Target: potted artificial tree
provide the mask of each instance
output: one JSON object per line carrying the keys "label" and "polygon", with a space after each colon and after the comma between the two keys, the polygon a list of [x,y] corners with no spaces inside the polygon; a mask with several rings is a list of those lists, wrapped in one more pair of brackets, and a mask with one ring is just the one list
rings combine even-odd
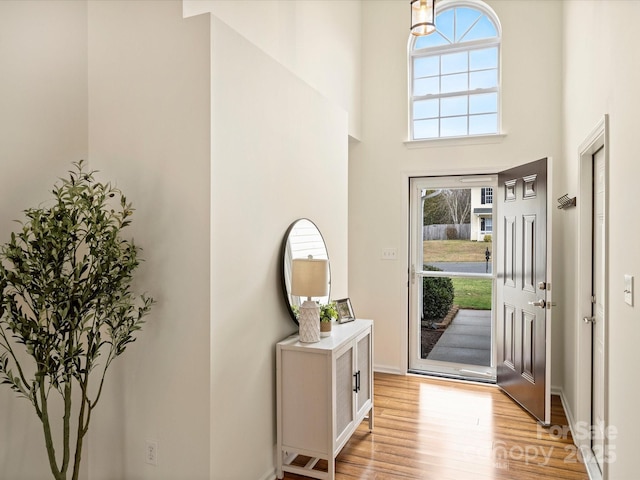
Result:
{"label": "potted artificial tree", "polygon": [[[7,384],[17,395],[30,401],[42,425],[50,468],[55,480],[78,480],[83,443],[89,427],[91,416],[101,396],[105,382],[105,374],[114,359],[122,354],[135,337],[153,303],[153,299],[144,295],[136,296],[131,289],[133,274],[139,263],[139,246],[121,237],[121,231],[130,224],[133,210],[120,190],[95,180],[93,171],[84,171],[84,161],[74,163],[75,170],[53,188],[53,200],[50,205],[26,210],[22,228],[11,234],[10,241],[0,247],[0,383]],[[61,436],[54,439],[52,422],[61,418]],[[58,395],[62,402],[52,400]]]}

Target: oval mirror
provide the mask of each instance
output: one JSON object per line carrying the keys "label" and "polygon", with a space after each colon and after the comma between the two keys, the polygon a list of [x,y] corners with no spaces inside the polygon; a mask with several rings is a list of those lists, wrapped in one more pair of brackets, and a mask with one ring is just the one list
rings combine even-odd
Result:
{"label": "oval mirror", "polygon": [[[293,222],[287,230],[282,243],[281,252],[281,266],[282,270],[281,274],[282,288],[286,303],[291,316],[294,322],[298,324],[297,316],[298,308],[307,299],[304,297],[296,296],[291,294],[291,282],[292,260],[301,258],[305,259],[311,257],[315,259],[322,259],[329,260],[326,245],[322,236],[316,225],[308,219],[302,218]],[[330,267],[329,265],[328,295],[324,297],[313,297],[312,299],[321,304],[325,304],[329,302],[330,295],[331,277]]]}

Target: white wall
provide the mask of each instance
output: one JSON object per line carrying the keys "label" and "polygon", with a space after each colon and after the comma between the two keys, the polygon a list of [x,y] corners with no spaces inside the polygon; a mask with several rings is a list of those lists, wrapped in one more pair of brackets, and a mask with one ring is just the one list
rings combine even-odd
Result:
{"label": "white wall", "polygon": [[[303,215],[315,221],[325,237],[332,263],[333,297],[347,296],[347,159],[348,117],[344,105],[358,96],[349,93],[341,100],[328,100],[297,75],[217,19],[202,17],[182,19],[181,2],[153,1],[2,2],[0,55],[10,72],[0,76],[4,199],[0,220],[4,226],[23,208],[43,200],[53,180],[68,169],[70,161],[89,156],[90,166],[100,170],[99,178],[115,182],[137,207],[130,233],[145,250],[135,286],[148,291],[158,300],[138,340],[112,367],[100,406],[95,410],[86,450],[84,477],[93,479],[198,478],[268,478],[273,475],[275,434],[274,343],[295,330],[281,299],[278,254],[283,234],[290,223]],[[48,477],[40,429],[29,407],[4,390],[0,397],[2,415],[0,476],[18,480]],[[158,441],[158,467],[144,464],[144,441]],[[338,78],[360,73],[355,60]],[[324,12],[321,2],[306,6]],[[322,68],[325,83],[331,68]],[[359,4],[351,2],[348,9],[358,11]],[[348,42],[359,42],[359,32]]]}
{"label": "white wall", "polygon": [[[613,480],[631,480],[637,478],[636,448],[640,439],[640,419],[636,400],[640,392],[635,365],[640,337],[640,298],[636,292],[633,308],[623,302],[623,274],[635,275],[637,291],[640,272],[640,258],[637,239],[640,234],[638,218],[637,180],[640,176],[637,141],[637,107],[640,103],[640,68],[640,52],[632,47],[636,41],[636,24],[640,14],[640,2],[603,1],[570,1],[564,3],[565,74],[564,79],[564,153],[568,161],[559,187],[574,195],[578,190],[578,147],[605,113],[609,114],[610,127],[609,204],[609,233],[608,242],[609,272],[607,280],[609,287],[609,359],[608,372],[609,424],[617,429],[617,436],[611,440],[617,460],[610,464],[609,478]],[[566,329],[565,390],[572,409],[576,408],[575,374],[580,368],[575,359],[575,343],[582,316],[588,313],[577,311],[574,306],[577,292],[568,286],[566,290],[568,303]],[[564,227],[564,264],[567,286],[578,264],[575,249],[577,218],[573,218]]]}
{"label": "white wall", "polygon": [[271,478],[274,467],[275,425],[275,343],[297,330],[286,310],[280,289],[279,249],[286,229],[297,218],[308,217],[317,224],[327,243],[332,273],[332,298],[347,296],[347,113],[326,99],[287,69],[221,21],[212,16],[212,68],[211,275],[212,321],[211,346],[211,478],[230,480]]}
{"label": "white wall", "polygon": [[361,131],[361,0],[344,0],[336,1],[314,0],[185,0],[185,16],[206,12],[211,12],[277,61],[281,63],[308,84],[348,113],[349,135],[359,139]]}
{"label": "white wall", "polygon": [[[0,190],[2,194],[0,205],[0,242],[7,243],[11,232],[20,227],[13,220],[23,219],[22,211],[49,200],[52,185],[72,167],[71,162],[87,157],[86,3],[80,2],[1,1],[0,6]],[[42,427],[31,404],[26,400],[18,398],[4,384],[0,388],[0,479],[29,480],[46,478],[51,474],[47,461]]]}
{"label": "white wall", "polygon": [[[410,149],[402,143],[407,139],[407,82],[408,7],[405,1],[363,1],[363,119],[362,142],[351,147],[349,178],[349,293],[357,314],[375,319],[375,367],[380,369],[404,373],[407,366],[407,291],[408,225],[407,221],[408,177],[463,173],[482,173],[548,156],[555,157],[554,172],[561,160],[561,83],[562,77],[561,20],[562,8],[560,2],[514,1],[487,1],[502,22],[502,126],[506,137],[493,143],[480,144],[450,140],[432,142],[428,147]],[[554,325],[554,355],[553,384],[562,384],[562,370],[559,356],[562,330]],[[387,247],[398,248],[398,261],[381,261],[381,250]],[[540,25],[544,25],[545,34],[540,36]]]}
{"label": "white wall", "polygon": [[[210,122],[210,52],[208,19],[203,17],[183,19],[181,1],[135,1],[90,1],[88,9],[89,146],[91,163],[105,179],[111,179],[123,190],[136,209],[130,233],[142,248],[144,261],[136,277],[136,288],[148,291],[157,301],[139,338],[116,362],[106,385],[105,397],[94,413],[88,461],[91,480],[183,479],[209,479],[209,340]],[[151,466],[144,462],[145,440],[158,441],[158,466]]]}

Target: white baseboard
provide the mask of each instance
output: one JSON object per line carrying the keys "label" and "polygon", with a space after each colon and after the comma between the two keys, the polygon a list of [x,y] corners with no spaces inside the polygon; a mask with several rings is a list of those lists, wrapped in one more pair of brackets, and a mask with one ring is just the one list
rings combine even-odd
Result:
{"label": "white baseboard", "polygon": [[397,368],[398,367],[393,367],[377,365],[374,365],[373,369],[374,371],[375,372],[393,374],[402,375],[406,375],[407,372]]}
{"label": "white baseboard", "polygon": [[[561,387],[553,386],[551,388],[551,394],[559,396],[567,419],[568,425],[571,431],[572,438],[577,438],[575,433],[576,429],[575,417],[565,396],[563,389]],[[586,468],[590,480],[603,480],[603,477],[597,464],[592,456],[588,456],[582,455]],[[580,448],[577,444],[576,446]]]}
{"label": "white baseboard", "polygon": [[259,480],[276,480],[276,475],[275,470],[271,470],[258,479]]}

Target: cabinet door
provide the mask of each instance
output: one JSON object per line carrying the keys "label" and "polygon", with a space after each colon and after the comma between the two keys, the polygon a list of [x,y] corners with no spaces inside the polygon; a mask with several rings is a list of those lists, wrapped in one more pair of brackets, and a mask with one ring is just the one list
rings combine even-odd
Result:
{"label": "cabinet door", "polygon": [[364,414],[363,410],[369,410],[371,404],[372,398],[371,357],[371,329],[356,339],[356,372],[359,372],[359,389],[356,396],[357,418]]}
{"label": "cabinet door", "polygon": [[350,428],[355,420],[354,413],[354,387],[355,383],[353,373],[354,351],[352,342],[342,350],[336,353],[335,362],[335,403],[335,435],[334,440],[341,445],[344,435],[350,435]]}

